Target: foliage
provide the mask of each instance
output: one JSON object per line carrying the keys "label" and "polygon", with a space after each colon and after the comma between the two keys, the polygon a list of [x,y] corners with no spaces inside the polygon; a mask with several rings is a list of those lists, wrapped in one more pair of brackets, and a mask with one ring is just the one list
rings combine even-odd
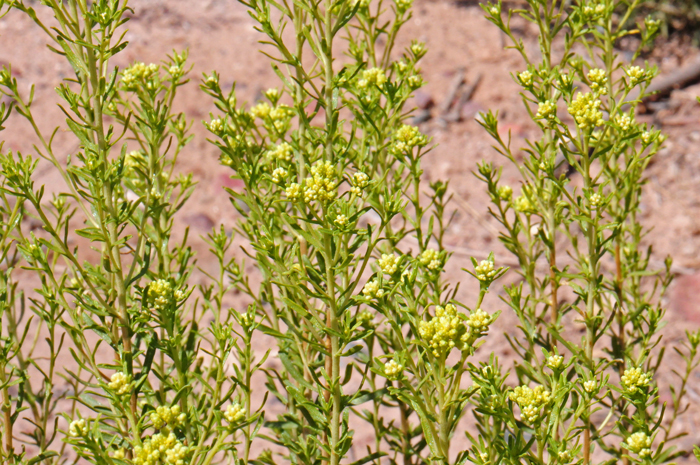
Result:
{"label": "foliage", "polygon": [[[124,49],[124,26],[131,12],[126,0],[43,0],[38,13],[30,0],[12,0],[2,6],[24,13],[52,40],[52,50],[69,61],[75,74],[57,87],[67,129],[80,145],[64,164],[54,152],[55,135],[41,132],[33,113],[33,88],[26,96],[9,66],[0,72],[0,90],[12,103],[0,107],[0,123],[15,112],[36,130],[35,155],[7,152],[0,154],[0,253],[2,260],[0,327],[1,462],[26,465],[77,462],[114,465],[393,463],[589,463],[593,460],[666,463],[678,455],[670,447],[672,422],[683,412],[687,381],[699,360],[700,333],[689,334],[680,384],[666,415],[654,378],[664,352],[659,336],[664,311],[658,300],[670,281],[667,272],[650,271],[649,252],[641,250],[644,231],[636,218],[644,169],[664,138],[657,131],[634,123],[634,103],[626,100],[635,86],[645,89],[655,70],[621,65],[612,45],[629,32],[610,20],[615,3],[564,4],[530,1],[528,11],[502,13],[500,3],[486,6],[487,15],[511,38],[529,67],[517,76],[528,112],[542,129],[542,140],[531,141],[523,163],[499,135],[495,114],[483,115],[483,126],[496,138],[498,150],[518,167],[523,178],[520,197],[500,182],[500,170],[484,163],[477,175],[487,184],[506,247],[518,258],[523,282],[507,288],[507,305],[520,318],[522,336],[509,335],[517,355],[514,388],[495,356],[477,351],[500,312],[483,308],[485,294],[507,270],[489,258],[464,269],[479,283],[479,293],[469,305],[456,301],[458,287],[444,278],[449,253],[443,240],[451,219],[447,182],[425,183],[421,166],[431,149],[429,138],[407,122],[409,96],[423,84],[418,65],[426,47],[418,42],[396,51],[397,34],[411,15],[411,0],[245,1],[280,83],[250,107],[237,101],[235,87],[222,89],[217,71],[204,76],[200,87],[218,109],[205,124],[223,166],[246,187],[227,192],[241,219],[233,232],[217,226],[206,238],[219,269],[194,286],[195,259],[186,237],[175,240],[175,217],[195,188],[192,178],[177,171],[176,160],[190,139],[190,120],[172,109],[179,88],[188,82],[187,52],[175,52],[161,64],[134,63],[120,72],[109,60]],[[531,60],[508,26],[511,14],[520,14],[540,26],[542,62]],[[33,179],[39,162],[58,170],[64,182],[51,197]],[[557,152],[580,174],[582,186],[557,173]],[[355,431],[371,431],[374,441],[361,451],[354,442]],[[232,246],[237,238],[256,271],[252,275]],[[465,448],[455,433],[466,424],[471,446]],[[559,103],[568,106],[575,125],[559,118]],[[641,37],[648,42],[659,25],[650,20]],[[563,57],[551,53],[554,41],[565,43]],[[577,324],[586,330],[578,342],[570,337]],[[258,341],[270,342],[264,354],[253,350]],[[563,300],[563,287],[572,288],[576,298]],[[42,226],[29,231],[29,217]],[[262,379],[267,394],[256,396]],[[582,44],[587,56],[573,54]]]}

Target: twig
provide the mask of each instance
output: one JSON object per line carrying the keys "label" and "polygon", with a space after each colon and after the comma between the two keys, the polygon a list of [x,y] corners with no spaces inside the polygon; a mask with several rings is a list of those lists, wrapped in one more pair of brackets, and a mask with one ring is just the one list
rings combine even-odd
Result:
{"label": "twig", "polygon": [[449,113],[442,118],[447,122],[458,122],[462,120],[461,115],[462,107],[469,101],[470,101],[482,78],[481,72],[472,83],[465,88],[461,93],[457,102]]}
{"label": "twig", "polygon": [[451,83],[447,94],[445,98],[441,103],[438,109],[440,115],[445,115],[451,108],[457,94],[457,93],[465,81],[465,68],[459,68],[456,75]]}
{"label": "twig", "polygon": [[498,229],[487,221],[482,215],[467,202],[460,197],[460,196],[456,194],[452,198],[463,210],[471,216],[495,238],[499,238],[500,234]]}

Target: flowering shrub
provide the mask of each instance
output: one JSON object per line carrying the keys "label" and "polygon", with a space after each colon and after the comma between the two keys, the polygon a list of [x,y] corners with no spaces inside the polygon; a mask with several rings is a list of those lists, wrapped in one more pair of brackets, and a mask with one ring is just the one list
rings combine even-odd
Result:
{"label": "flowering shrub", "polygon": [[[683,400],[691,371],[699,365],[700,332],[688,333],[684,346],[676,349],[687,365],[674,373],[670,405],[663,404],[655,375],[666,349],[659,342],[664,313],[661,298],[670,282],[670,257],[661,271],[650,267],[650,251],[641,244],[646,231],[637,218],[645,168],[665,140],[658,130],[635,121],[635,107],[646,90],[657,69],[626,64],[613,48],[619,38],[632,34],[641,34],[640,50],[658,31],[658,22],[648,19],[643,26],[628,22],[636,5],[623,2],[577,2],[569,8],[528,0],[529,9],[503,13],[500,3],[486,5],[487,18],[505,33],[524,60],[527,68],[513,77],[523,90],[523,102],[540,129],[540,138],[527,141],[524,160],[520,161],[510,143],[499,135],[497,115],[482,114],[481,125],[495,138],[497,150],[518,169],[521,195],[513,197],[514,188],[501,182],[501,169],[488,164],[479,165],[477,176],[485,182],[492,201],[491,215],[503,225],[501,240],[519,261],[522,283],[506,287],[506,301],[520,320],[520,335],[508,335],[516,356],[514,371],[520,386],[506,394],[503,388],[505,378],[499,366],[489,367],[488,376],[471,371],[480,393],[476,402],[480,435],[473,448],[475,462],[588,463],[605,460],[625,463],[666,463],[684,453],[669,446],[680,434],[673,429],[677,418],[685,409]],[[511,15],[518,14],[539,27],[540,55],[529,54],[510,26]],[[612,12],[622,9],[621,17]]]}
{"label": "flowering shrub", "polygon": [[[189,141],[190,120],[172,109],[179,88],[188,81],[187,53],[175,53],[161,65],[137,62],[120,72],[108,61],[125,47],[121,28],[130,12],[126,0],[45,0],[39,15],[29,0],[11,0],[2,5],[26,13],[73,67],[74,74],[57,88],[68,128],[80,145],[64,165],[53,151],[53,135],[43,134],[35,124],[31,92],[25,96],[9,66],[0,72],[0,91],[13,103],[0,107],[1,122],[14,111],[32,123],[38,142],[33,156],[9,152],[0,153],[0,278],[0,393],[1,397],[0,460],[9,464],[80,462],[113,465],[396,463],[590,463],[599,452],[611,461],[665,463],[677,456],[668,446],[672,426],[665,422],[654,375],[661,356],[657,335],[663,314],[658,297],[671,279],[648,271],[649,257],[639,251],[643,231],[636,219],[643,169],[662,141],[659,131],[637,125],[628,95],[633,86],[645,88],[655,71],[620,65],[611,44],[628,30],[610,20],[614,1],[566,6],[533,1],[523,15],[541,26],[542,63],[529,61],[521,42],[514,41],[529,67],[517,75],[528,110],[543,132],[519,167],[523,180],[519,196],[500,182],[500,171],[487,164],[479,167],[504,228],[503,242],[518,258],[525,283],[508,287],[506,302],[521,320],[522,337],[509,337],[517,355],[512,388],[495,356],[478,350],[500,312],[486,307],[484,297],[507,269],[496,265],[493,255],[464,269],[480,283],[472,303],[457,302],[457,288],[442,273],[450,256],[443,239],[451,220],[447,182],[424,183],[421,165],[431,149],[429,137],[407,123],[409,97],[423,82],[418,64],[427,50],[419,41],[395,51],[396,36],[411,14],[411,0],[345,0],[295,3],[252,0],[245,2],[261,33],[281,83],[250,106],[238,101],[234,87],[223,89],[217,71],[204,76],[200,87],[218,108],[204,124],[225,168],[245,189],[227,191],[241,218],[233,232],[217,226],[207,237],[219,270],[200,285],[192,284],[193,253],[186,243],[172,240],[174,217],[195,188],[190,176],[174,174],[177,156]],[[674,392],[671,422],[682,412],[686,383],[697,364],[700,333],[689,334],[681,387]],[[38,156],[52,165],[65,182],[51,200],[33,180]],[[557,152],[583,177],[584,188],[574,189],[557,171]],[[375,441],[349,461],[356,428],[372,430]],[[233,233],[239,235],[256,271],[250,276],[232,249]],[[496,116],[488,113],[482,121],[509,160],[517,160],[498,134]],[[499,4],[485,7],[492,21],[513,38]],[[578,313],[586,336],[572,343],[568,315]],[[567,53],[556,63],[550,49],[563,30]],[[19,287],[19,267],[37,277],[35,289]],[[252,343],[263,335],[276,344],[265,353],[254,353]],[[228,297],[235,290],[246,299],[245,308],[229,308]],[[471,445],[455,439],[455,430],[466,422]],[[588,44],[588,58],[570,53],[576,43]],[[27,232],[24,217],[37,218],[43,228]],[[564,285],[575,291],[573,303],[558,298]],[[271,395],[280,409],[276,416],[264,411]],[[548,258],[548,272],[540,273],[538,257]],[[342,49],[350,57],[343,66],[337,58]],[[67,354],[76,366],[58,366]],[[55,388],[60,377],[68,384],[66,391]],[[51,12],[56,28],[42,21]],[[471,402],[476,421],[465,415]],[[265,396],[253,396],[264,382]]]}

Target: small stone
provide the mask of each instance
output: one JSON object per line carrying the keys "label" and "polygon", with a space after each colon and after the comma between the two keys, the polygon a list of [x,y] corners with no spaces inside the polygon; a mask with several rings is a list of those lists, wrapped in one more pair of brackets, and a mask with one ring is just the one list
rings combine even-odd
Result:
{"label": "small stone", "polygon": [[431,95],[425,91],[419,90],[414,93],[413,97],[416,107],[420,109],[428,109],[433,107],[435,103]]}
{"label": "small stone", "polygon": [[185,219],[187,225],[203,231],[210,231],[215,225],[214,221],[207,215],[203,213],[197,213],[187,216]]}
{"label": "small stone", "polygon": [[468,121],[473,119],[482,112],[487,111],[482,105],[477,102],[473,101],[469,101],[464,104],[460,110],[460,115],[462,119]]}

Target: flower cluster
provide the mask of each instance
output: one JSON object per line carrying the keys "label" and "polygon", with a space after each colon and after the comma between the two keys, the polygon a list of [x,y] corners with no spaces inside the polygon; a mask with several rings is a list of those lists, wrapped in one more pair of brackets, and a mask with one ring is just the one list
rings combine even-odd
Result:
{"label": "flower cluster", "polygon": [[[289,129],[291,118],[294,113],[293,109],[285,105],[279,105],[272,107],[266,102],[262,102],[257,104],[250,109],[250,114],[254,117],[265,121],[267,129],[283,133]],[[267,124],[272,122],[272,128]]]}
{"label": "flower cluster", "polygon": [[142,446],[136,446],[134,449],[134,456],[133,461],[134,465],[185,465],[190,449],[177,439],[174,433],[170,432],[168,435],[158,433],[149,438],[144,441]]}
{"label": "flower cluster", "polygon": [[273,182],[276,184],[281,184],[288,175],[288,171],[286,169],[282,168],[276,168],[272,173],[271,177]]}
{"label": "flower cluster", "polygon": [[632,434],[628,438],[626,442],[629,450],[633,452],[638,454],[640,458],[647,457],[651,455],[651,450],[652,438],[645,433],[640,431]]}
{"label": "flower cluster", "polygon": [[270,89],[266,90],[264,94],[266,98],[267,98],[272,102],[276,104],[276,102],[280,99],[281,95],[280,91],[278,89],[274,88],[268,88]]}
{"label": "flower cluster", "polygon": [[144,155],[142,151],[132,151],[127,153],[124,159],[124,166],[128,169],[132,169],[139,166],[143,164],[145,160]]}
{"label": "flower cluster", "polygon": [[583,383],[583,387],[586,392],[590,394],[594,394],[597,390],[598,388],[598,384],[596,380],[588,380]]}
{"label": "flower cluster", "polygon": [[162,406],[157,407],[156,411],[151,413],[149,418],[154,427],[159,430],[165,428],[166,426],[170,428],[176,427],[183,423],[186,417],[184,413],[181,412],[179,405],[174,405],[170,407]]}
{"label": "flower cluster", "polygon": [[219,136],[223,134],[225,128],[225,124],[224,123],[220,118],[215,119],[208,123],[205,123],[208,129],[213,133]]}
{"label": "flower cluster", "polygon": [[602,201],[602,197],[598,194],[596,193],[591,195],[589,199],[590,205],[592,209],[596,209],[600,204]]}
{"label": "flower cluster", "polygon": [[493,320],[493,317],[481,309],[479,308],[469,314],[467,318],[466,323],[470,330],[468,342],[470,346],[479,337],[485,334]]}
{"label": "flower cluster", "polygon": [[539,385],[532,389],[527,386],[517,386],[509,395],[509,399],[517,404],[521,410],[521,417],[526,423],[533,424],[540,418],[542,409],[550,400],[551,393],[544,388],[544,386]]}
{"label": "flower cluster", "polygon": [[122,83],[127,91],[135,91],[138,87],[139,81],[145,81],[148,89],[153,89],[156,85],[157,73],[159,69],[158,65],[152,63],[147,65],[141,62],[138,62],[125,69],[122,75]]}
{"label": "flower cluster", "polygon": [[648,145],[652,142],[655,137],[654,138],[654,133],[650,131],[644,131],[641,136],[641,138],[642,142],[646,145]]}
{"label": "flower cluster", "polygon": [[582,10],[584,18],[589,22],[593,22],[598,20],[602,18],[604,14],[606,9],[605,4],[598,0],[594,0],[589,2],[584,5]]}
{"label": "flower cluster", "polygon": [[449,304],[444,307],[440,306],[436,306],[435,316],[428,321],[421,321],[419,325],[419,335],[425,342],[432,352],[435,357],[440,357],[445,355],[455,348],[459,350],[463,350],[469,346],[470,337],[470,333],[467,327],[462,320],[463,314],[459,314],[454,305]]}
{"label": "flower cluster", "polygon": [[551,355],[547,358],[547,362],[546,365],[553,370],[557,370],[562,366],[563,360],[563,356],[559,355]]}
{"label": "flower cluster", "polygon": [[370,311],[365,310],[358,314],[356,318],[359,325],[364,328],[368,329],[376,327],[374,321],[374,316]]}
{"label": "flower cluster", "polygon": [[420,87],[424,84],[423,78],[419,75],[413,75],[408,77],[406,81],[408,85],[411,89],[416,89]]}
{"label": "flower cluster", "polygon": [[397,11],[401,13],[407,11],[411,8],[413,1],[414,0],[395,0],[396,8],[397,6]]}
{"label": "flower cluster", "polygon": [[366,188],[369,183],[369,176],[362,172],[356,172],[353,176],[352,181],[352,185],[351,192],[359,197],[361,194],[363,189]]}
{"label": "flower cluster", "polygon": [[424,42],[412,41],[410,48],[411,51],[417,59],[423,56],[427,51]]}
{"label": "flower cluster", "polygon": [[383,297],[384,293],[380,283],[376,279],[366,283],[364,287],[362,292],[366,297],[379,299]]}
{"label": "flower cluster", "polygon": [[398,265],[401,258],[396,255],[392,254],[382,254],[381,258],[378,260],[378,264],[384,273],[391,275],[395,273],[398,269]]}
{"label": "flower cluster", "polygon": [[625,70],[626,73],[630,79],[630,86],[634,86],[643,81],[646,77],[646,71],[642,68],[638,66],[631,66]]}
{"label": "flower cluster", "polygon": [[439,252],[433,249],[427,249],[420,255],[419,260],[420,264],[427,267],[430,271],[435,271],[441,269],[442,263],[439,256]]}
{"label": "flower cluster", "polygon": [[398,153],[406,153],[411,151],[416,146],[421,147],[427,144],[427,137],[421,133],[417,127],[409,125],[402,125],[397,131],[394,136],[393,152]]}
{"label": "flower cluster", "polygon": [[335,169],[329,161],[320,161],[311,167],[311,177],[305,178],[304,193],[304,199],[307,204],[313,201],[319,201],[323,203],[328,203],[336,198],[337,177]]}
{"label": "flower cluster", "polygon": [[501,185],[503,186],[499,186],[497,190],[497,194],[499,198],[505,201],[509,201],[511,199],[513,191],[511,187],[507,185]]}
{"label": "flower cluster", "polygon": [[265,119],[269,117],[271,110],[272,112],[272,107],[266,102],[262,102],[253,106],[250,110],[251,116],[261,119]]}
{"label": "flower cluster", "polygon": [[130,391],[132,378],[128,375],[122,372],[117,372],[112,375],[109,383],[108,384],[108,388],[113,391],[118,395],[123,395]]}
{"label": "flower cluster", "polygon": [[595,68],[590,70],[587,75],[588,79],[590,83],[590,88],[594,93],[603,95],[607,94],[607,85],[608,79],[604,70],[599,68]]}
{"label": "flower cluster", "polygon": [[479,265],[475,266],[475,271],[477,279],[483,282],[491,282],[496,274],[497,274],[497,270],[494,269],[494,262],[491,260],[482,260]]}
{"label": "flower cluster", "polygon": [[538,103],[538,110],[535,116],[536,119],[544,120],[550,122],[556,119],[556,103],[550,99],[546,101]]}
{"label": "flower cluster", "polygon": [[342,214],[339,215],[335,217],[334,223],[342,228],[346,226],[348,222],[348,219],[346,215]]}
{"label": "flower cluster", "polygon": [[524,87],[530,87],[533,83],[533,74],[528,70],[526,70],[518,74],[518,80],[520,84]]}
{"label": "flower cluster", "polygon": [[387,79],[384,70],[380,68],[375,67],[363,71],[362,78],[358,83],[358,87],[362,88],[366,88],[367,86],[374,85],[378,87],[382,87],[385,83]]}
{"label": "flower cluster", "polygon": [[636,392],[640,389],[648,386],[651,380],[651,376],[647,373],[643,372],[639,367],[626,369],[621,379],[621,380],[626,392],[632,394]]}
{"label": "flower cluster", "polygon": [[[310,172],[311,176],[305,179],[303,185],[296,183],[291,183],[285,190],[285,194],[290,201],[296,201],[302,199],[307,203],[317,201],[326,204],[335,199],[337,195],[336,189],[338,184],[336,171],[332,164],[327,161],[319,161],[311,167]],[[282,173],[276,170],[277,177],[273,171],[273,182],[279,183],[281,178],[286,177],[287,172]],[[347,217],[339,223],[336,218],[336,223],[343,225],[347,222]]]}
{"label": "flower cluster", "polygon": [[69,426],[69,430],[68,432],[69,436],[74,438],[86,436],[88,432],[87,424],[85,419],[79,419],[71,422]]}
{"label": "flower cluster", "polygon": [[291,145],[286,142],[282,142],[273,149],[266,152],[266,156],[270,159],[275,159],[285,161],[291,161],[293,152]]}
{"label": "flower cluster", "polygon": [[601,103],[592,93],[584,93],[579,92],[576,98],[571,104],[568,109],[569,113],[573,116],[579,128],[583,130],[590,129],[604,124],[603,115],[600,109]]}
{"label": "flower cluster", "polygon": [[536,211],[534,207],[528,197],[524,195],[521,195],[514,200],[513,205],[516,211],[523,213],[533,213]]}
{"label": "flower cluster", "polygon": [[384,365],[384,372],[387,379],[392,380],[398,380],[404,370],[404,366],[393,359]]}
{"label": "flower cluster", "polygon": [[632,118],[627,114],[623,114],[615,116],[615,123],[624,134],[629,131],[633,124]]}
{"label": "flower cluster", "polygon": [[285,193],[287,197],[290,201],[296,201],[300,199],[301,197],[302,191],[301,186],[297,183],[292,183],[285,189]]}
{"label": "flower cluster", "polygon": [[245,409],[237,401],[227,406],[224,412],[224,416],[230,426],[234,426],[242,421],[245,417]]}
{"label": "flower cluster", "polygon": [[158,313],[160,313],[170,308],[175,302],[175,297],[174,292],[170,283],[168,280],[158,279],[150,284],[148,287],[146,302],[147,302],[147,307]]}

